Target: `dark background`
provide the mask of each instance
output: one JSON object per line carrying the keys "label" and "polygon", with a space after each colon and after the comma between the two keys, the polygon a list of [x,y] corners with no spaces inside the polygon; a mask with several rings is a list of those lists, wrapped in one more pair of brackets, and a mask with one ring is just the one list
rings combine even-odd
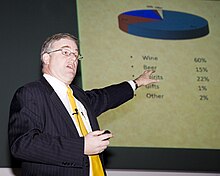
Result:
{"label": "dark background", "polygon": [[[40,49],[43,42],[50,35],[60,32],[68,32],[78,37],[77,16],[76,4],[75,0],[7,0],[1,1],[0,12],[1,27],[0,28],[0,84],[1,82],[0,91],[0,139],[1,143],[0,148],[0,167],[18,167],[19,163],[10,159],[7,136],[8,115],[10,102],[14,93],[17,88],[28,82],[39,79],[41,75],[40,53]],[[147,148],[140,148],[110,147],[105,153],[105,160],[108,168],[115,169],[130,169],[153,170],[164,170],[187,171],[220,172],[220,150],[196,149]],[[82,87],[82,81],[80,67],[80,63],[76,79],[74,83]]]}
{"label": "dark background", "polygon": [[[0,148],[0,167],[7,167],[11,165],[8,149],[7,132],[8,117],[10,102],[15,91],[19,87],[28,82],[36,80],[40,78],[41,74],[40,49],[42,44],[47,37],[60,32],[68,32],[78,37],[77,25],[76,6],[73,0],[5,0],[1,1],[0,12],[1,25],[0,30],[0,56],[1,54],[0,63],[0,78],[1,84],[0,89],[0,95],[1,99],[0,103],[0,139],[1,143]],[[79,73],[76,80],[77,84],[80,84],[80,75]]]}

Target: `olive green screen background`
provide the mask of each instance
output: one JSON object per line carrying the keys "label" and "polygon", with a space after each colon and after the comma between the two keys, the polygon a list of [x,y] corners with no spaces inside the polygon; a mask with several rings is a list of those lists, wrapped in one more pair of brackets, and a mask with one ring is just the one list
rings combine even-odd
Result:
{"label": "olive green screen background", "polygon": [[[100,125],[102,129],[109,129],[115,135],[111,140],[111,146],[138,147],[153,147],[186,148],[220,149],[220,92],[220,74],[219,70],[220,62],[220,29],[220,22],[219,18],[220,14],[220,2],[216,1],[194,0],[195,1],[185,0],[151,0],[147,1],[139,0],[122,0],[118,1],[114,0],[95,0],[93,1],[81,0],[77,2],[79,36],[80,42],[80,51],[84,58],[81,64],[84,89],[98,88],[123,81],[135,79],[139,75],[145,70],[150,69],[155,69],[154,78],[159,79],[160,83],[138,89],[135,93],[136,95],[132,100],[118,108],[107,112],[99,117]],[[154,39],[135,36],[124,32],[119,29],[118,17],[121,13],[132,10],[147,9],[149,5],[154,7],[158,6],[165,10],[175,11],[193,14],[204,18],[208,21],[209,27],[209,34],[201,38],[182,40],[168,40]]]}

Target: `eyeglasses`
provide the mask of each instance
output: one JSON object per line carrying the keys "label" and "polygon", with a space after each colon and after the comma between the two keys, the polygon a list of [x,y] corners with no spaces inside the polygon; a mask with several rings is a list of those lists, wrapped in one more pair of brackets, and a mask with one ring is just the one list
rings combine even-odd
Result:
{"label": "eyeglasses", "polygon": [[52,50],[54,51],[45,52],[49,54],[54,52],[61,51],[62,55],[67,56],[67,57],[74,56],[77,60],[81,60],[84,58],[79,54],[77,53],[79,52],[75,52],[75,53],[71,51],[70,50],[65,48],[60,48],[62,49]]}

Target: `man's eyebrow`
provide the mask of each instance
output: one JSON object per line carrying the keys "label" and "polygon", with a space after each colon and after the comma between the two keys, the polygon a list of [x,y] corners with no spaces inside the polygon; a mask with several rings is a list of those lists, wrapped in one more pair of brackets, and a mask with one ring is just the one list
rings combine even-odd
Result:
{"label": "man's eyebrow", "polygon": [[[67,45],[65,45],[60,48],[67,48],[71,49],[71,47]],[[77,47],[75,50],[78,51]]]}

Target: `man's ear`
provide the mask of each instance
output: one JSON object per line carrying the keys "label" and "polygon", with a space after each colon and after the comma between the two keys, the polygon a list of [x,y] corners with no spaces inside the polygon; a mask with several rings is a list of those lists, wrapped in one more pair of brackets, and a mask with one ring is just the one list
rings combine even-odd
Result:
{"label": "man's ear", "polygon": [[44,64],[48,65],[50,61],[50,55],[48,53],[44,53],[42,57],[43,64]]}

